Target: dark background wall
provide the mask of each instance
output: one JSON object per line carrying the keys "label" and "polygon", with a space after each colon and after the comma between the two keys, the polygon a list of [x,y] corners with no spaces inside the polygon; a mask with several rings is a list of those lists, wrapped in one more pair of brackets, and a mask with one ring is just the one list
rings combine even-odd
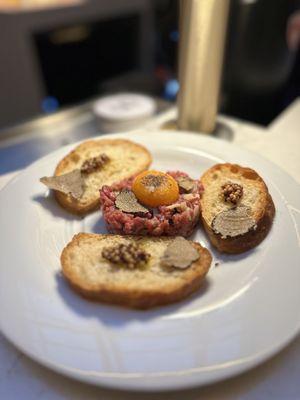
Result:
{"label": "dark background wall", "polygon": [[[37,115],[56,111],[107,93],[122,91],[137,91],[174,101],[179,87],[177,79],[179,2],[174,0],[90,0],[77,7],[47,11],[17,13],[10,16],[0,14],[0,128],[17,123]],[[299,53],[300,31],[300,0],[231,0],[223,78],[220,100],[220,109],[223,113],[265,125],[269,124],[282,110],[300,94],[300,70]]]}

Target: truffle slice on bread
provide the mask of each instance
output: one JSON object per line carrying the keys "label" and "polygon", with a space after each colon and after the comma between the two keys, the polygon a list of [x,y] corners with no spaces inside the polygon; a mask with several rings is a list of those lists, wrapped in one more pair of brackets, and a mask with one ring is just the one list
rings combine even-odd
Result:
{"label": "truffle slice on bread", "polygon": [[[203,248],[200,244],[186,240],[180,237],[174,238],[165,237],[153,238],[137,236],[127,236],[79,233],[73,237],[72,241],[64,248],[61,257],[62,273],[73,289],[83,296],[90,299],[140,309],[145,309],[179,301],[197,290],[203,281],[210,267],[212,257],[207,249]],[[178,247],[183,246],[183,251],[179,252]],[[184,253],[187,259],[183,259]]]}
{"label": "truffle slice on bread", "polygon": [[273,201],[266,185],[257,172],[252,169],[233,164],[226,163],[224,164],[218,164],[212,167],[203,174],[201,181],[204,187],[204,192],[201,199],[201,217],[203,225],[211,242],[220,252],[229,253],[241,253],[253,248],[263,241],[270,229],[275,215],[275,209]]}
{"label": "truffle slice on bread", "polygon": [[55,176],[61,176],[75,170],[81,171],[81,175],[83,182],[83,193],[80,198],[76,198],[69,193],[64,193],[55,189],[55,196],[60,205],[72,213],[83,215],[96,209],[99,205],[99,191],[103,185],[112,185],[129,178],[147,169],[150,165],[152,161],[151,155],[147,149],[136,143],[123,139],[100,139],[85,141],[79,145],[62,159],[57,166],[55,172]]}

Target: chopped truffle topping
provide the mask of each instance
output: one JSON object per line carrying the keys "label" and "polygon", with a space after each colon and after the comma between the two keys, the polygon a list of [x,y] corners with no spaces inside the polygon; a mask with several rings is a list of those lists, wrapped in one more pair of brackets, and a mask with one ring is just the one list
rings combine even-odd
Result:
{"label": "chopped truffle topping", "polygon": [[132,191],[127,189],[123,189],[116,197],[115,204],[117,208],[124,212],[129,213],[146,213],[150,211],[145,207],[139,203],[136,197]]}
{"label": "chopped truffle topping", "polygon": [[105,154],[103,153],[96,157],[95,157],[85,160],[81,167],[81,172],[84,173],[88,174],[97,170],[103,167],[103,165],[107,163],[109,161],[109,157]]}
{"label": "chopped truffle topping", "polygon": [[145,266],[150,257],[150,255],[134,242],[132,243],[124,243],[110,247],[104,248],[102,252],[102,257],[114,264],[123,265],[129,269],[133,269],[139,267]]}
{"label": "chopped truffle topping", "polygon": [[222,192],[225,202],[229,202],[236,205],[243,195],[243,187],[236,183],[228,182],[221,186],[222,190]]}
{"label": "chopped truffle topping", "polygon": [[182,237],[176,237],[168,246],[165,251],[162,258],[162,263],[167,266],[176,268],[181,269],[185,269],[189,267],[193,262],[199,259],[200,255],[199,253],[191,243]]}
{"label": "chopped truffle topping", "polygon": [[235,237],[239,235],[243,235],[252,229],[256,229],[256,224],[255,220],[251,217],[251,211],[250,207],[242,206],[239,206],[223,211],[215,216],[212,222],[212,229],[216,234],[220,234],[222,238],[231,237]]}
{"label": "chopped truffle topping", "polygon": [[179,176],[176,180],[178,184],[180,191],[180,193],[191,193],[195,187],[195,181],[192,179],[188,177],[183,176]]}
{"label": "chopped truffle topping", "polygon": [[144,186],[150,191],[153,192],[158,188],[163,185],[167,183],[167,177],[162,175],[154,175],[151,174],[144,176],[141,181]]}
{"label": "chopped truffle topping", "polygon": [[58,176],[48,177],[44,177],[40,178],[40,182],[44,184],[49,188],[67,194],[69,194],[76,199],[79,199],[83,195],[84,189],[84,182],[79,169],[76,169],[68,173]]}

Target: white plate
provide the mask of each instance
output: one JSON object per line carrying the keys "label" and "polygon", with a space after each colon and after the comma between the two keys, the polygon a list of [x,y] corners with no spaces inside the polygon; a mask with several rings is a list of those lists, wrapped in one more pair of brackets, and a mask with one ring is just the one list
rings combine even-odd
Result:
{"label": "white plate", "polygon": [[[159,390],[183,388],[206,384],[238,374],[264,361],[288,343],[299,331],[300,290],[299,241],[296,232],[300,194],[299,187],[291,178],[277,167],[256,155],[224,142],[200,135],[167,131],[160,133],[131,134],[129,138],[147,146],[154,156],[153,167],[163,170],[184,170],[194,177],[199,177],[205,169],[220,161],[234,162],[254,167],[266,180],[276,206],[276,216],[272,230],[266,240],[253,251],[237,256],[220,256],[213,251],[214,260],[205,285],[200,291],[189,299],[180,303],[150,311],[132,311],[116,307],[88,302],[71,291],[61,276],[59,258],[61,250],[74,234],[80,231],[104,232],[105,228],[99,212],[82,219],[73,217],[62,210],[39,182],[41,176],[52,174],[56,164],[73,146],[67,146],[36,162],[5,187],[0,194],[0,222],[1,226],[0,255],[0,325],[5,336],[27,355],[58,372],[86,382],[116,388],[148,390]],[[209,247],[203,231],[198,230],[194,238]],[[216,268],[215,261],[221,262]],[[129,137],[125,134],[116,136]]]}

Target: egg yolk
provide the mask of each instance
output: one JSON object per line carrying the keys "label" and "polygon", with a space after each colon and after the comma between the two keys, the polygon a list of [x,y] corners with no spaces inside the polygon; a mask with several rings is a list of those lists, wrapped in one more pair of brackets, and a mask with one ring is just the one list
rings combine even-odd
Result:
{"label": "egg yolk", "polygon": [[177,183],[175,179],[168,174],[157,171],[152,170],[143,172],[135,178],[132,186],[132,190],[139,201],[143,204],[150,207],[157,207],[163,205],[169,205],[177,201],[179,194],[179,188]]}

